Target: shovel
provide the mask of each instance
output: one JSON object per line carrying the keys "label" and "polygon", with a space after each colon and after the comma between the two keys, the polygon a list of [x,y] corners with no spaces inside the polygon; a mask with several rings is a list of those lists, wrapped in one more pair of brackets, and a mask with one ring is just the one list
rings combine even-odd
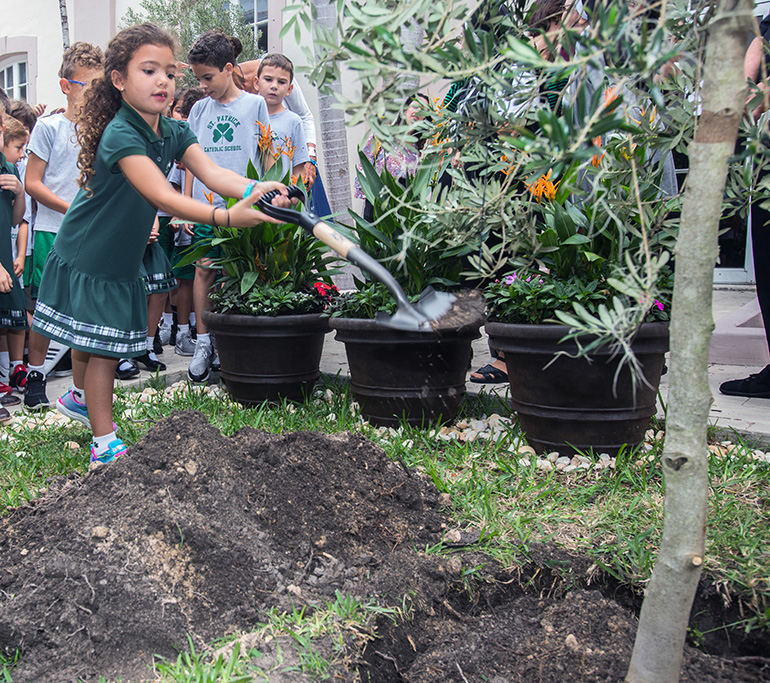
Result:
{"label": "shovel", "polygon": [[[392,328],[410,331],[434,331],[440,318],[449,312],[457,298],[453,295],[445,292],[437,292],[431,286],[423,291],[417,304],[410,303],[401,287],[389,272],[383,266],[354,243],[342,235],[311,212],[273,206],[271,201],[280,194],[276,189],[263,195],[257,202],[258,208],[267,215],[280,220],[300,225],[308,234],[315,237],[328,246],[341,256],[370,274],[385,285],[398,303],[397,311],[391,316],[381,312],[377,313],[376,320],[382,324]],[[306,197],[303,191],[296,186],[292,185],[287,187],[289,198],[295,198],[306,204]]]}

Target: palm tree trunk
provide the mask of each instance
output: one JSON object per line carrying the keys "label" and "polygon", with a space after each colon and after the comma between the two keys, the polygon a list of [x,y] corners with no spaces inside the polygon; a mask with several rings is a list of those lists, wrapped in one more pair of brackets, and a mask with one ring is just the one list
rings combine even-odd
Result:
{"label": "palm tree trunk", "polygon": [[[334,93],[342,93],[340,80],[338,79],[331,83],[331,92],[319,92],[318,102],[320,130],[320,141],[323,154],[323,163],[325,171],[325,187],[331,210],[335,214],[346,214],[351,204],[351,186],[348,153],[347,134],[343,110],[334,107],[337,101]],[[312,0],[316,13],[316,22],[331,30],[336,25],[336,5],[329,0]],[[347,289],[353,286],[352,273],[355,268],[351,265],[346,265],[343,273],[334,278],[336,285],[342,289]]]}
{"label": "palm tree trunk", "polygon": [[66,0],[59,0],[60,16],[62,32],[63,50],[67,50],[70,46],[70,42],[68,18]]}
{"label": "palm tree trunk", "polygon": [[[333,212],[346,212],[351,203],[350,172],[348,159],[347,136],[343,110],[334,107],[337,101],[333,93],[341,93],[341,83],[336,79],[331,85],[332,93],[319,93],[319,120],[326,178],[327,195]],[[336,5],[328,0],[313,0],[318,23],[330,30],[334,28],[336,21]]]}

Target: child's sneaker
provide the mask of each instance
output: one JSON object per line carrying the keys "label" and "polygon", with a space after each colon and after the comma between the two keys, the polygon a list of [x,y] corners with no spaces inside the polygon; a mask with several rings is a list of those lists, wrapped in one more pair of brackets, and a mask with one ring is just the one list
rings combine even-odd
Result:
{"label": "child's sneaker", "polygon": [[59,412],[68,417],[82,423],[91,429],[91,425],[88,413],[87,406],[78,402],[71,388],[57,400],[56,408]]}
{"label": "child's sneaker", "polygon": [[[155,339],[156,343],[159,342],[163,346],[169,345],[171,343],[172,331],[172,327],[170,326],[160,325],[156,334]],[[158,354],[157,348],[155,351],[156,355]]]}
{"label": "child's sneaker", "polygon": [[[56,405],[57,410],[64,415],[72,419],[80,422],[92,430],[86,405],[79,402],[75,396],[73,391],[70,389],[58,399]],[[113,431],[117,429],[116,425],[113,421],[112,426]]]}
{"label": "child's sneaker", "polygon": [[51,371],[54,377],[61,377],[70,376],[73,374],[71,356],[71,350],[68,348],[65,354],[56,364]]}
{"label": "child's sneaker", "polygon": [[100,454],[96,454],[93,444],[91,447],[91,463],[97,463],[106,464],[126,454],[127,448],[125,444],[119,439],[115,439],[109,443],[106,451]]}
{"label": "child's sneaker", "polygon": [[12,393],[13,392],[13,388],[7,384],[3,383],[5,382],[0,381],[0,395],[7,395]]}
{"label": "child's sneaker", "polygon": [[35,371],[30,371],[27,376],[24,391],[24,404],[27,409],[32,411],[45,410],[51,406],[46,394],[46,380],[42,373]]}
{"label": "child's sneaker", "polygon": [[196,343],[193,339],[189,331],[178,334],[175,345],[175,354],[182,356],[193,356],[195,351]]}
{"label": "child's sneaker", "polygon": [[23,364],[19,364],[10,374],[10,386],[18,391],[23,391],[27,380],[27,369]]}
{"label": "child's sneaker", "polygon": [[188,378],[195,383],[202,383],[207,381],[210,375],[211,362],[212,362],[214,351],[211,343],[205,343],[199,340],[196,344],[195,352],[188,368]]}

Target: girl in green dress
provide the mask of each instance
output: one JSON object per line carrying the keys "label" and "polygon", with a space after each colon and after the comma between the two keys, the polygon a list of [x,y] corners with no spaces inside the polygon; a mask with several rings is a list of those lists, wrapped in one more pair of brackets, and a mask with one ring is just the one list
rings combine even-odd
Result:
{"label": "girl in green dress", "polygon": [[[72,347],[74,387],[57,402],[59,411],[90,426],[94,434],[91,461],[108,462],[125,453],[127,448],[117,436],[112,421],[112,401],[115,370],[119,357],[136,357],[145,352],[147,305],[139,268],[158,208],[192,222],[245,227],[270,219],[251,207],[264,193],[277,188],[283,196],[275,200],[287,207],[286,187],[276,182],[256,183],[214,164],[201,148],[186,123],[161,116],[174,94],[176,69],[172,37],[154,25],[146,24],[122,30],[110,43],[106,52],[104,77],[93,82],[87,94],[78,123],[80,191],[65,216],[45,266],[33,320],[33,332]],[[246,197],[228,210],[218,209],[175,192],[165,178],[174,160],[180,161],[209,187],[221,195]],[[33,391],[44,388],[44,377],[30,370],[27,387]]]}
{"label": "girl in green dress", "polygon": [[[12,250],[11,228],[22,221],[25,208],[24,190],[15,163],[19,158],[19,145],[9,160],[4,154],[4,134],[0,133],[0,329],[6,329],[9,355],[11,366],[11,386],[0,384],[0,391],[4,395],[10,393],[12,387],[22,389],[26,378],[26,371],[22,362],[24,347],[25,330],[28,328],[25,295],[16,273]],[[9,131],[13,123],[24,136],[24,144],[28,135],[22,125],[9,117],[8,121]],[[10,418],[6,408],[0,408],[0,422]],[[0,114],[0,123],[5,132],[6,124]],[[12,140],[10,133],[8,133],[10,149]]]}

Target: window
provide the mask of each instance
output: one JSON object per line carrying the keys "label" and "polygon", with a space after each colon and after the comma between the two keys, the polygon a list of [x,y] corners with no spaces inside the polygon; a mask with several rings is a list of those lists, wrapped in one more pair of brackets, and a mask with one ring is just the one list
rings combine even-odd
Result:
{"label": "window", "polygon": [[24,100],[28,99],[27,61],[25,60],[7,63],[0,68],[0,85],[11,99]]}
{"label": "window", "polygon": [[240,0],[240,4],[243,10],[245,22],[253,26],[255,37],[255,41],[261,51],[267,51],[268,39],[268,0]]}

